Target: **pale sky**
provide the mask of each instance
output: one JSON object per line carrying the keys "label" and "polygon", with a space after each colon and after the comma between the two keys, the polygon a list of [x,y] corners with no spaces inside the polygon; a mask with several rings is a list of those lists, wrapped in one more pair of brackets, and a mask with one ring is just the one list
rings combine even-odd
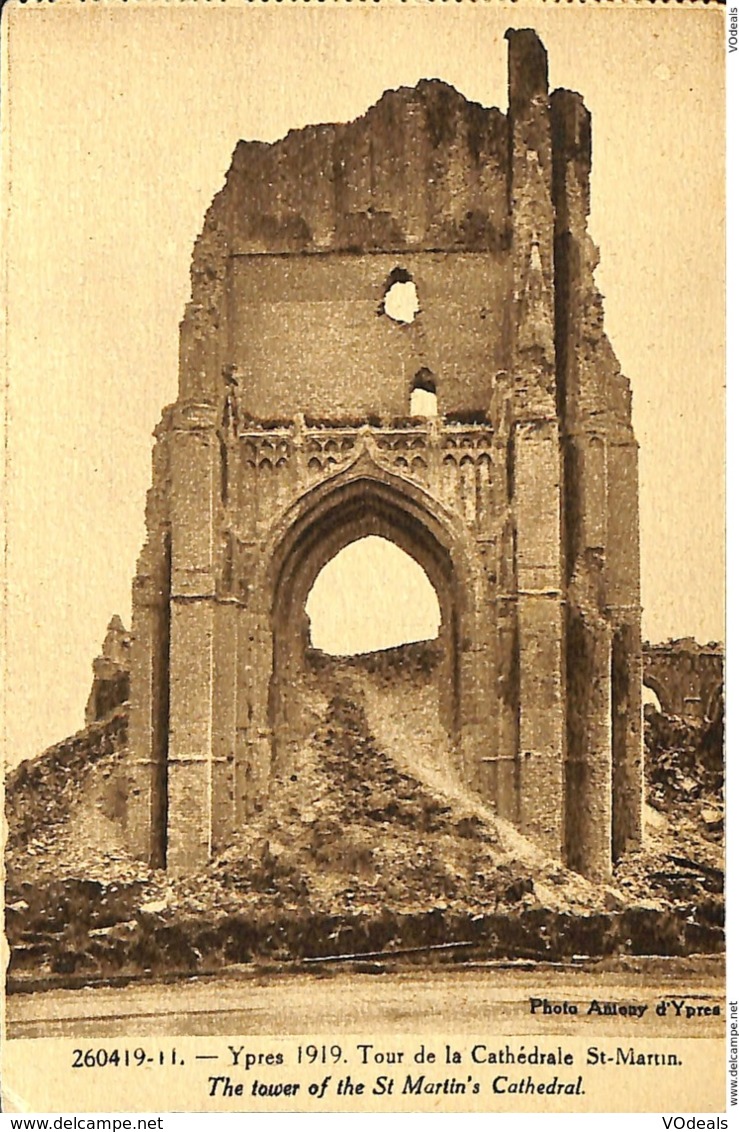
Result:
{"label": "pale sky", "polygon": [[654,641],[687,634],[723,640],[723,440],[724,180],[723,12],[703,7],[441,5],[144,7],[57,3],[53,5],[7,5],[3,12],[9,78],[4,112],[8,371],[8,601],[6,674],[8,761],[12,764],[81,727],[94,658],[113,612],[130,624],[130,585],[143,535],[144,499],[150,480],[151,433],[163,406],[176,398],[178,323],[188,296],[191,247],[240,137],[273,140],[308,123],[350,119],[364,112],[387,89],[438,76],[482,104],[506,107],[506,27],[534,26],[549,51],[551,85],[580,90],[593,116],[592,234],[602,253],[597,281],[604,292],[607,330],[634,391],[634,423],[640,444],[644,635]]}

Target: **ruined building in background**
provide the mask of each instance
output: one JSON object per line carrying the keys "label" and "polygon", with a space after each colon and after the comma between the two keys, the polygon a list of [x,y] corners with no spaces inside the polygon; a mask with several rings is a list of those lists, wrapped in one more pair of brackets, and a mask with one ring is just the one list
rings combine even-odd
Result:
{"label": "ruined building in background", "polygon": [[652,645],[647,641],[643,647],[643,683],[658,696],[661,710],[666,714],[704,722],[712,722],[723,709],[724,655],[723,647],[715,641],[702,646],[693,638],[682,638]]}
{"label": "ruined building in background", "polygon": [[182,322],[179,396],[157,427],[146,539],[133,589],[128,835],[133,852],[178,874],[202,865],[257,808],[275,774],[287,772],[304,725],[300,691],[306,665],[305,602],[318,572],[345,545],[368,534],[391,539],[421,565],[436,589],[442,614],[437,696],[454,772],[543,849],[595,878],[608,875],[613,860],[640,840],[642,792],[641,656],[636,442],[632,431],[630,391],[603,331],[602,299],[592,279],[598,256],[588,233],[591,119],[579,93],[548,90],[546,52],[532,30],[509,31],[509,111],[484,108],[438,80],[388,92],[361,118],[348,124],[308,126],[273,144],[241,141],[194,250],[191,299]]}

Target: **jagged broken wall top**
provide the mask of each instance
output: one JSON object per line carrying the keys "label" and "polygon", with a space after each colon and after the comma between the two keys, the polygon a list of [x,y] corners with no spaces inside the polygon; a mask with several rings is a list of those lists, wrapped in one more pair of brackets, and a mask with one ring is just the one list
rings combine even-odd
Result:
{"label": "jagged broken wall top", "polygon": [[[577,344],[583,368],[593,371],[599,411],[606,400],[628,418],[628,390],[602,329],[602,301],[592,279],[598,255],[585,233],[589,205],[590,117],[578,93],[548,90],[546,53],[533,31],[511,32],[510,113],[471,102],[438,79],[389,92],[353,123],[307,126],[274,143],[239,141],[224,185],[208,211],[192,262],[192,298],[183,321],[180,400],[221,401],[225,381],[237,390],[242,417],[264,422],[292,419],[296,412],[326,420],[408,415],[410,390],[419,373],[436,387],[440,415],[488,413],[496,376],[520,369],[526,341],[515,324],[517,306],[538,341],[529,343],[533,369],[553,375],[554,332],[548,298],[554,277],[554,243],[565,231],[582,229],[576,250],[582,338]],[[383,297],[398,268],[417,285],[420,313],[409,325],[399,325],[383,315]],[[542,183],[523,193],[516,163],[526,152]],[[577,397],[588,413],[588,382],[565,382],[571,409]],[[537,330],[537,305],[546,317]],[[516,239],[525,226],[529,238]]]}
{"label": "jagged broken wall top", "polygon": [[351,252],[429,250],[492,250],[507,247],[507,199],[508,137],[506,118],[501,112],[472,103],[441,81],[421,81],[417,87],[388,91],[364,116],[348,124],[314,126],[292,132],[274,145],[241,141],[237,147],[229,176],[237,201],[232,230],[233,250],[239,253]]}
{"label": "jagged broken wall top", "polygon": [[[193,260],[193,300],[186,319],[186,353],[200,349],[215,351],[242,379],[242,411],[256,419],[292,417],[297,410],[320,417],[365,416],[378,409],[401,415],[408,412],[408,390],[415,374],[428,369],[436,382],[443,411],[488,409],[491,372],[503,367],[507,292],[506,253],[511,241],[508,214],[508,129],[505,114],[470,102],[445,83],[424,80],[415,88],[387,92],[362,118],[348,124],[313,126],[290,133],[278,143],[239,142],[223,189],[210,208]],[[398,266],[417,283],[422,317],[402,328],[382,315],[382,301],[392,273]],[[219,367],[213,356],[193,368]],[[446,257],[448,251],[469,253],[468,257]],[[422,318],[433,307],[435,318]]]}

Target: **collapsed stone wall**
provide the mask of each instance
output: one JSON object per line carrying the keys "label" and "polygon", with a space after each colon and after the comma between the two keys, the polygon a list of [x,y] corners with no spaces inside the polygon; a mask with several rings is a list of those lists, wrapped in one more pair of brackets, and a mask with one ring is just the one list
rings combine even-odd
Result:
{"label": "collapsed stone wall", "polygon": [[129,700],[130,692],[130,659],[131,635],[126,631],[120,618],[116,615],[111,620],[108,626],[101,653],[93,662],[93,680],[85,711],[85,720],[87,724],[104,720],[119,707]]}
{"label": "collapsed stone wall", "polygon": [[18,873],[31,888],[39,877],[73,875],[90,878],[109,874],[120,879],[121,864],[125,859],[134,873],[138,871],[125,850],[128,822],[129,783],[128,776],[129,734],[130,636],[117,615],[109,624],[101,653],[93,662],[93,679],[86,709],[86,725],[82,730],[11,770],[6,777],[5,806],[8,829],[5,862],[10,885],[18,884]]}

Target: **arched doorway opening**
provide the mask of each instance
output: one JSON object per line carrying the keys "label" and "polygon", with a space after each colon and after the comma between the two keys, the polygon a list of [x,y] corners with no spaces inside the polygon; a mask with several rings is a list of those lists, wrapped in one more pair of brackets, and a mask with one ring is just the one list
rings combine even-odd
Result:
{"label": "arched doorway opening", "polygon": [[663,715],[667,713],[667,698],[664,690],[658,681],[650,674],[645,674],[642,686],[642,710],[645,717],[658,713]]}
{"label": "arched doorway opening", "polygon": [[425,576],[438,606],[438,632],[433,642],[437,656],[433,667],[439,720],[451,749],[456,751],[460,732],[460,657],[462,640],[472,643],[477,632],[470,618],[469,601],[472,585],[465,552],[459,542],[450,517],[430,510],[422,490],[389,473],[362,474],[358,471],[322,485],[302,500],[275,551],[272,567],[272,623],[273,661],[269,700],[269,723],[273,741],[273,769],[281,773],[287,767],[298,743],[305,739],[305,707],[298,690],[305,687],[311,648],[311,627],[306,607],[313,588],[322,571],[347,548],[370,538],[386,541],[410,558]]}
{"label": "arched doorway opening", "polygon": [[440,638],[441,608],[435,589],[420,564],[394,542],[377,535],[368,535],[348,544],[320,570],[305,602],[308,621],[305,660],[308,701],[314,711],[321,693],[328,704],[336,695],[361,709],[378,748],[401,769],[421,777],[453,773],[449,734],[442,723],[440,676],[444,667],[444,644]]}
{"label": "arched doorway opening", "polygon": [[664,714],[662,705],[659,697],[656,691],[652,688],[642,684],[642,708],[645,714],[653,712]]}
{"label": "arched doorway opening", "polygon": [[396,648],[415,642],[431,641],[438,637],[441,620],[441,612],[437,595],[426,574],[416,561],[393,542],[377,535],[369,535],[350,543],[323,567],[313,584],[306,603],[306,610],[309,620],[309,643],[312,648],[334,656],[358,655]]}

